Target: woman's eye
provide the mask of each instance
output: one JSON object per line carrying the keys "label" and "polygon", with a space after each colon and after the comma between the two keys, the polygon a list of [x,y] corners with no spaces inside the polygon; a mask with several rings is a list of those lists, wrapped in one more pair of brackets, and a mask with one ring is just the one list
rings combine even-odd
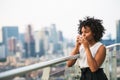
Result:
{"label": "woman's eye", "polygon": [[84,32],[87,33],[89,33],[89,31]]}

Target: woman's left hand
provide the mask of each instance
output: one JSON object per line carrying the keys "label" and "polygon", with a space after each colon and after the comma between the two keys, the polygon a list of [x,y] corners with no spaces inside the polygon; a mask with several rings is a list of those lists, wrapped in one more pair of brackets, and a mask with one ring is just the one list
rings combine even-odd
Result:
{"label": "woman's left hand", "polygon": [[89,44],[86,38],[87,37],[81,37],[80,40],[84,47],[85,48],[89,48]]}

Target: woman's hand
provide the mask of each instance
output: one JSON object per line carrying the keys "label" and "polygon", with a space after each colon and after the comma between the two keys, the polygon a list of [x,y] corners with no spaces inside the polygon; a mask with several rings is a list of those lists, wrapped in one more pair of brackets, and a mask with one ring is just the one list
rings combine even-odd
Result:
{"label": "woman's hand", "polygon": [[83,45],[85,49],[88,48],[89,48],[89,44],[85,36],[81,37],[80,38],[80,43],[83,44]]}
{"label": "woman's hand", "polygon": [[80,36],[79,34],[76,38],[76,42],[75,47],[79,47],[81,45]]}

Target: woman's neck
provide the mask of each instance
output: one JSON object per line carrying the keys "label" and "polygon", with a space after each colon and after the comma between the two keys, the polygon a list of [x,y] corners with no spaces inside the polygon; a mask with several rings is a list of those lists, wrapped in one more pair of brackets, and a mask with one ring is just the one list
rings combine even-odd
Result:
{"label": "woman's neck", "polygon": [[91,47],[97,42],[94,40],[93,40],[89,41],[90,48]]}

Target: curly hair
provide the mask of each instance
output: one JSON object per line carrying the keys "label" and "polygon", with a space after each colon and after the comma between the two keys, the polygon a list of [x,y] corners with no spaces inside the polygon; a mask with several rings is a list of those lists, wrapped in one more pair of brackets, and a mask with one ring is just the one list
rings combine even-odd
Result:
{"label": "curly hair", "polygon": [[78,29],[78,33],[81,34],[83,33],[81,31],[82,27],[87,27],[85,26],[90,27],[91,30],[94,35],[95,36],[93,36],[96,42],[102,40],[100,39],[104,36],[103,35],[105,32],[104,26],[102,24],[102,20],[98,19],[93,18],[95,17],[89,18],[91,17],[89,17],[83,18],[86,20],[79,20],[80,25],[79,23],[78,27],[79,25]]}

